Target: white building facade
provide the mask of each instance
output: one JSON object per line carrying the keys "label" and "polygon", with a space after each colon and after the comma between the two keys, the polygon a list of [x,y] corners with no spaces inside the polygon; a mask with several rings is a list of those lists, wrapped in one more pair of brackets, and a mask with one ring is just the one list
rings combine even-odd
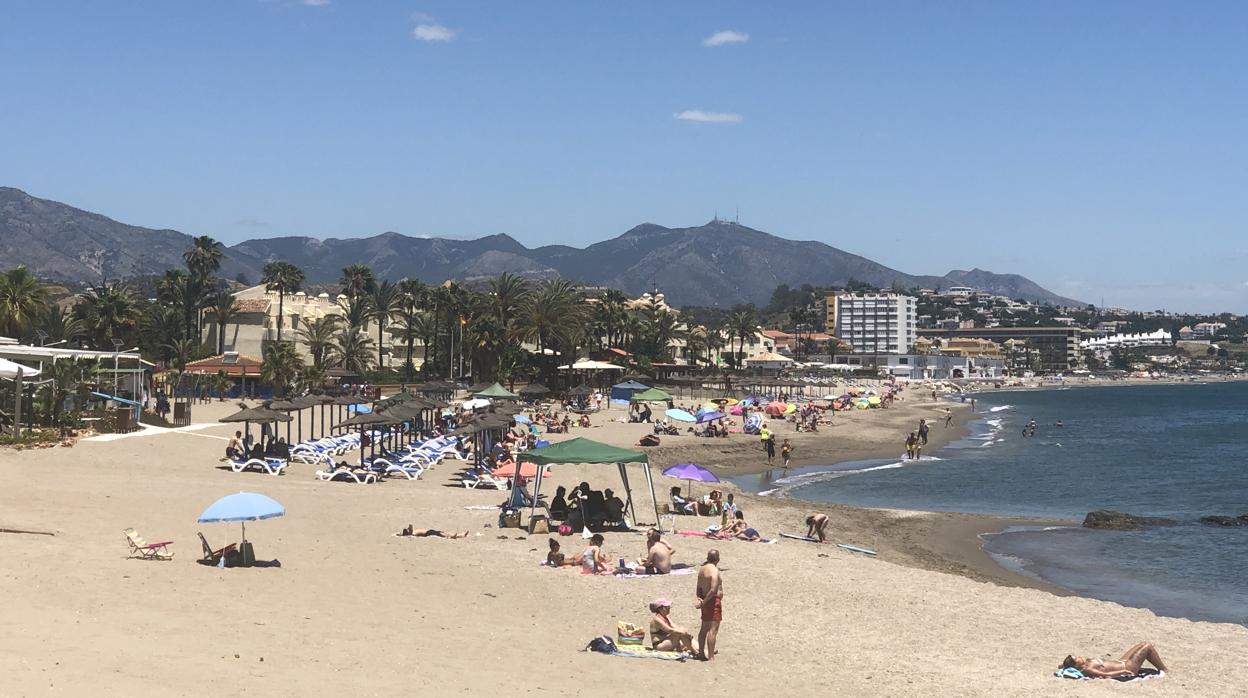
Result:
{"label": "white building facade", "polygon": [[916,298],[909,296],[890,293],[872,294],[842,294],[837,297],[836,328],[835,335],[851,345],[853,354],[908,354],[917,337],[916,322]]}

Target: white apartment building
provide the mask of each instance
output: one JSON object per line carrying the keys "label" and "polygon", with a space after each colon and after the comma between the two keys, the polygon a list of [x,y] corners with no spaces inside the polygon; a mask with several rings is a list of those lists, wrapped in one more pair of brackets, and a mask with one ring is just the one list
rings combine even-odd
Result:
{"label": "white apartment building", "polygon": [[890,293],[872,294],[843,294],[836,297],[836,336],[851,345],[853,354],[908,354],[917,338],[916,323],[916,298],[909,296]]}

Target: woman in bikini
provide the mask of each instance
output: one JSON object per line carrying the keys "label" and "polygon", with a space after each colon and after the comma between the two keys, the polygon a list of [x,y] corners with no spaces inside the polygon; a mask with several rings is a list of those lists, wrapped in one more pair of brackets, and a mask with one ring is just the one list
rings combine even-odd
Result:
{"label": "woman in bikini", "polygon": [[1075,667],[1085,676],[1093,678],[1130,678],[1140,675],[1143,663],[1147,661],[1160,672],[1167,672],[1166,667],[1153,644],[1148,642],[1140,642],[1127,650],[1119,660],[1102,660],[1079,656],[1066,656],[1061,668]]}
{"label": "woman in bikini", "polygon": [[649,604],[649,608],[654,615],[650,623],[650,630],[652,649],[659,651],[671,651],[695,653],[692,635],[684,629],[674,626],[669,618],[672,602],[665,598],[659,598]]}

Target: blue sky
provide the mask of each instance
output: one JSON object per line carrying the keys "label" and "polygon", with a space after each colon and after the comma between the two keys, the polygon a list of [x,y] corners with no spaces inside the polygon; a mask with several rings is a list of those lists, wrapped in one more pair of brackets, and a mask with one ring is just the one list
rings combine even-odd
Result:
{"label": "blue sky", "polygon": [[392,2],[388,0],[220,0],[216,2],[30,2],[6,2],[0,46],[0,182],[136,224],[211,235],[227,243],[275,235],[364,236],[385,232],[466,237],[507,232],[526,244],[585,244],[612,237],[641,222],[687,227],[739,210],[742,223],[786,237],[820,240],[914,274],[977,267],[1025,274],[1053,290],[1085,300],[1143,308],[1248,311],[1247,176],[1248,4],[1211,2],[879,3],[803,2]]}

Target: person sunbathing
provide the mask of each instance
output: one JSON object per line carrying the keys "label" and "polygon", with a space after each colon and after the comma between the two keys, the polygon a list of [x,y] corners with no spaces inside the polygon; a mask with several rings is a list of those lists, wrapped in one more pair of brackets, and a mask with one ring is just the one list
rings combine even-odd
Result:
{"label": "person sunbathing", "polygon": [[1117,660],[1103,660],[1080,656],[1067,656],[1061,665],[1063,669],[1072,667],[1077,669],[1085,676],[1093,678],[1132,678],[1140,675],[1143,663],[1147,661],[1160,672],[1167,672],[1166,667],[1153,644],[1148,642],[1140,642],[1130,648]]}
{"label": "person sunbathing", "polygon": [[546,560],[546,564],[553,567],[572,566],[576,566],[579,562],[569,558],[561,551],[561,547],[559,541],[553,538],[549,538],[549,551]]}
{"label": "person sunbathing", "polygon": [[436,529],[416,529],[410,524],[394,535],[401,537],[436,537],[452,539],[457,539],[469,537],[469,531],[465,531],[461,533],[456,532],[446,533]]}
{"label": "person sunbathing", "polygon": [[673,625],[669,617],[672,602],[665,598],[659,598],[649,604],[649,609],[654,615],[650,623],[651,645],[653,650],[660,651],[671,651],[695,653],[692,634],[682,628]]}

